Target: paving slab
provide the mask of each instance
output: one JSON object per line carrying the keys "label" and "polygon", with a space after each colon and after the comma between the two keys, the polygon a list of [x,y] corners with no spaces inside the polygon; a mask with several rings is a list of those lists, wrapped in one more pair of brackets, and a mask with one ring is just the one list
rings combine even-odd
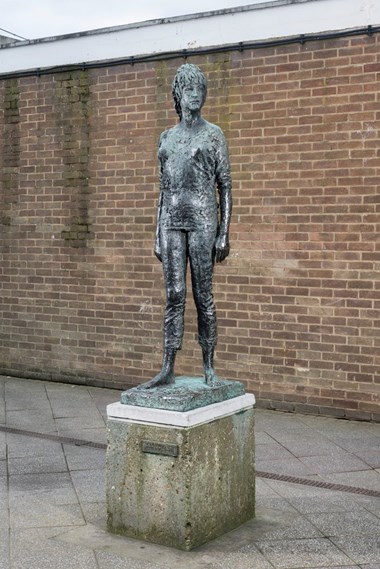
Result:
{"label": "paving slab", "polygon": [[76,429],[60,430],[59,435],[67,438],[76,439],[98,443],[105,445],[107,444],[107,437],[105,425],[101,428]]}
{"label": "paving slab", "polygon": [[335,452],[327,455],[301,457],[300,460],[311,471],[317,474],[330,473],[348,472],[370,470],[370,467],[364,462],[357,457],[347,452],[337,452],[335,448]]}
{"label": "paving slab", "polygon": [[[61,397],[61,401],[79,401],[77,400],[89,401],[91,398],[90,391],[94,388],[83,386],[85,385],[68,384],[56,382],[43,382],[47,394],[50,400]],[[117,394],[117,389],[113,392]],[[61,395],[64,394],[64,397]]]}
{"label": "paving slab", "polygon": [[[0,399],[0,424],[5,424],[5,403],[4,399]],[[0,393],[0,398],[2,397]]]}
{"label": "paving slab", "polygon": [[361,471],[339,473],[329,474],[321,473],[320,475],[325,481],[330,482],[335,484],[339,484],[373,490],[380,491],[380,474],[375,470],[367,470]]}
{"label": "paving slab", "polygon": [[0,527],[0,569],[10,569],[9,543],[9,529],[4,529]]}
{"label": "paving slab", "polygon": [[48,415],[51,409],[44,387],[42,386],[41,390],[35,391],[34,387],[30,389],[27,385],[25,392],[23,385],[20,385],[18,389],[9,389],[7,384],[5,391],[5,402],[6,414],[8,417],[8,413],[14,413],[26,411],[35,412],[39,412],[43,415]]}
{"label": "paving slab", "polygon": [[91,470],[80,470],[71,472],[71,476],[75,489],[80,501],[89,502],[99,502],[105,499],[105,489],[106,485],[105,478],[105,469],[99,469],[97,470],[93,469]]}
{"label": "paving slab", "polygon": [[290,459],[276,460],[256,460],[256,466],[257,470],[267,472],[289,476],[302,477],[306,477],[311,476],[317,474],[316,469],[309,467],[296,457]]}
{"label": "paving slab", "polygon": [[7,450],[9,459],[32,457],[52,457],[53,461],[64,455],[63,454],[61,445],[51,441],[17,434],[11,434],[7,433]]}
{"label": "paving slab", "polygon": [[32,474],[14,475],[9,477],[9,494],[10,504],[13,505],[17,502],[20,503],[29,498],[45,498],[50,500],[54,504],[76,504],[78,501],[76,493],[74,489],[70,475],[63,473],[46,473],[44,474]]}
{"label": "paving slab", "polygon": [[0,432],[0,460],[5,460],[7,457],[6,438],[6,434],[2,432]]}
{"label": "paving slab", "polygon": [[352,561],[358,564],[380,564],[380,539],[379,535],[372,535],[362,536],[358,539],[354,540],[352,536],[332,537],[331,540],[339,549],[352,559]]}
{"label": "paving slab", "polygon": [[255,430],[255,441],[257,445],[276,444],[278,444],[271,436],[264,432]]}
{"label": "paving slab", "polygon": [[286,441],[293,440],[302,439],[303,436],[307,436],[312,437],[314,433],[312,429],[303,424],[299,422],[295,423],[289,423],[281,421],[279,424],[274,424],[266,426],[264,425],[258,428],[260,428],[278,442],[286,444]]}
{"label": "paving slab", "polygon": [[328,512],[312,514],[307,514],[307,519],[316,527],[321,531],[324,536],[359,535],[378,535],[380,545],[380,519],[369,512],[362,510],[358,516],[358,511],[350,512]]}
{"label": "paving slab", "polygon": [[255,445],[256,455],[256,461],[261,460],[292,460],[296,458],[291,452],[278,443],[274,441],[270,444],[257,444],[257,440]]}
{"label": "paving slab", "polygon": [[166,569],[168,566],[159,565],[155,563],[145,562],[138,559],[134,559],[130,557],[118,555],[105,551],[95,551],[96,558],[98,563],[99,569],[119,569]]}
{"label": "paving slab", "polygon": [[353,436],[338,436],[334,437],[334,441],[336,445],[354,454],[358,452],[367,451],[374,453],[380,452],[380,437],[371,434],[365,433],[366,434],[360,433],[360,436],[355,436],[355,432]]}
{"label": "paving slab", "polygon": [[63,445],[65,457],[70,471],[95,469],[96,470],[105,468],[106,454],[103,449],[91,448],[87,448],[83,446]]}
{"label": "paving slab", "polygon": [[30,474],[58,473],[67,472],[68,469],[64,454],[63,452],[51,455],[35,456],[30,456],[19,458],[13,458],[8,460],[9,473],[10,475],[21,474]]}
{"label": "paving slab", "polygon": [[328,539],[301,539],[298,540],[263,541],[258,543],[259,549],[268,560],[278,569],[293,569],[311,567],[346,565],[352,565],[352,559],[344,553]]}
{"label": "paving slab", "polygon": [[[82,401],[70,402],[63,402],[59,399],[58,399],[52,403],[52,415],[56,421],[57,419],[64,420],[73,420],[82,417],[84,418],[88,416],[88,414],[100,414],[96,407],[92,405],[91,400],[86,400],[85,405]],[[84,409],[86,409],[86,414],[84,417]]]}
{"label": "paving slab", "polygon": [[95,412],[88,412],[84,415],[82,409],[82,416],[67,418],[56,418],[55,422],[58,428],[58,431],[60,434],[65,432],[72,431],[82,431],[94,429],[104,429],[104,420],[96,409]]}
{"label": "paving slab", "polygon": [[293,507],[301,513],[305,515],[310,514],[342,512],[355,512],[358,517],[365,509],[365,504],[361,505],[352,495],[340,492],[331,492],[331,491],[323,495],[308,495],[304,496],[300,495],[289,498]]}
{"label": "paving slab", "polygon": [[[265,539],[270,540],[296,540],[317,537],[323,537],[323,533],[314,525],[308,521],[305,517],[300,515],[298,512],[287,509],[282,510],[277,508],[267,508],[260,506],[258,508],[258,521],[263,520],[268,520],[269,524],[265,532]],[[274,519],[276,523],[272,523]]]}
{"label": "paving slab", "polygon": [[91,413],[95,412],[99,414],[99,412],[90,394],[86,390],[85,392],[77,390],[74,392],[69,392],[67,398],[62,398],[62,392],[60,391],[52,393],[48,390],[48,397],[54,416],[64,418],[74,418],[80,416],[85,410]]}
{"label": "paving slab", "polygon": [[377,452],[372,450],[366,451],[355,451],[355,455],[372,468],[376,469],[380,469],[380,447]]}
{"label": "paving slab", "polygon": [[59,535],[68,529],[57,527],[52,528],[15,529],[11,531],[11,556],[12,562],[11,569],[90,569],[98,569],[95,555],[93,551],[79,545],[75,545],[63,543],[57,539]]}
{"label": "paving slab", "polygon": [[[332,417],[311,415],[298,415],[304,424],[316,431],[325,435],[331,435],[334,437],[339,434],[348,434],[354,437],[357,436],[361,437],[363,433],[371,433],[378,430],[378,424],[369,423],[365,422],[336,419]],[[373,425],[375,425],[375,429],[373,429]]]}
{"label": "paving slab", "polygon": [[256,477],[256,489],[255,487],[256,498],[259,497],[266,497],[279,498],[279,494],[277,493],[275,489],[273,489],[270,483],[272,481],[268,480],[264,480],[263,478]]}
{"label": "paving slab", "polygon": [[274,511],[289,512],[295,516],[299,515],[301,512],[294,507],[291,502],[287,500],[282,498],[278,495],[272,496],[258,495],[256,492],[257,506],[257,511],[260,512],[267,510]]}
{"label": "paving slab", "polygon": [[317,457],[334,453],[337,451],[337,446],[332,442],[328,441],[322,437],[309,437],[303,436],[301,441],[299,437],[294,437],[291,439],[282,439],[282,445],[291,453],[301,459],[304,457]]}
{"label": "paving slab", "polygon": [[236,569],[272,569],[272,566],[258,550],[254,545],[248,546],[242,550],[234,553],[227,553],[222,557],[224,558],[212,563],[208,567],[208,569],[225,569],[228,567],[233,567]]}
{"label": "paving slab", "polygon": [[[0,495],[0,530],[6,530],[9,528],[9,511],[8,496],[6,496]],[[0,532],[1,535],[1,531]]]}
{"label": "paving slab", "polygon": [[107,530],[107,510],[106,503],[104,500],[99,502],[87,502],[81,501],[81,507],[84,518],[87,524],[91,524],[105,531]]}
{"label": "paving slab", "polygon": [[368,496],[368,497],[363,495],[359,495],[354,497],[355,501],[361,509],[362,508],[372,513],[378,517],[380,517],[380,498],[375,498]]}
{"label": "paving slab", "polygon": [[[247,523],[243,527],[189,552],[185,552],[128,538],[117,536],[90,525],[60,534],[59,539],[70,544],[79,542],[82,546],[94,549],[98,558],[102,561],[114,561],[129,569],[134,566],[139,569],[152,567],[162,569],[273,569],[273,567],[258,550],[252,542],[252,525]],[[104,551],[110,555],[104,555]],[[108,567],[114,567],[111,563]]]}
{"label": "paving slab", "polygon": [[6,426],[10,428],[15,428],[30,431],[35,431],[37,426],[39,433],[44,433],[57,434],[57,427],[52,416],[50,408],[48,413],[43,413],[37,409],[27,410],[29,409],[24,409],[20,410],[6,412]]}
{"label": "paving slab", "polygon": [[0,500],[6,500],[8,497],[8,482],[7,477],[0,477]]}
{"label": "paving slab", "polygon": [[11,505],[10,512],[10,528],[37,528],[63,526],[77,526],[84,525],[85,521],[83,517],[81,508],[79,504],[68,504],[60,505],[52,504],[51,501],[39,497],[39,498],[23,500],[22,502]]}

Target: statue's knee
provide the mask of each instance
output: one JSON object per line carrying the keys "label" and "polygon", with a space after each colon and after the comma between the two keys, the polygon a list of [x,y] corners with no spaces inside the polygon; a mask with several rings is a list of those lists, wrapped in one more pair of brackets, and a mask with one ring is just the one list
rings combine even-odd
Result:
{"label": "statue's knee", "polygon": [[183,287],[169,287],[167,291],[167,300],[168,304],[172,306],[181,307],[185,305],[186,291],[187,290]]}
{"label": "statue's knee", "polygon": [[195,297],[195,303],[197,307],[200,312],[205,314],[206,315],[212,316],[215,312],[215,307],[213,297],[213,295],[209,293],[205,294],[200,294],[196,296]]}

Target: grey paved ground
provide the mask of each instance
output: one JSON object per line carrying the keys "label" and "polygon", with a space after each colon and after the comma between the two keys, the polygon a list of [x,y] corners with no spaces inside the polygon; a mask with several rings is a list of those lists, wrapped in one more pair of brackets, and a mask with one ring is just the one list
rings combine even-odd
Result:
{"label": "grey paved ground", "polygon": [[110,390],[10,378],[0,376],[0,569],[243,569],[350,568],[380,569],[380,498],[309,486],[305,482],[312,480],[352,486],[380,492],[380,425],[344,421],[328,418],[288,414],[258,410],[256,415],[257,471],[301,478],[305,481],[299,484],[257,477],[257,518],[238,529],[194,551],[187,553],[108,534],[105,529],[105,453],[103,449],[82,447],[18,433],[5,432],[4,427],[102,443],[106,442],[105,417],[107,404],[118,400],[120,394]]}

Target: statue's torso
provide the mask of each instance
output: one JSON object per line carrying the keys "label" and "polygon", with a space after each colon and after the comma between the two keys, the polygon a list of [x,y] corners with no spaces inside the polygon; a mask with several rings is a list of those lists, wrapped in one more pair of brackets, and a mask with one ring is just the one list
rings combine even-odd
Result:
{"label": "statue's torso", "polygon": [[162,134],[158,153],[161,169],[161,181],[162,201],[161,222],[167,229],[194,230],[206,228],[215,228],[217,224],[218,210],[215,187],[219,157],[220,137],[223,136],[219,128],[203,120],[202,125],[195,129],[186,129],[179,125],[167,131]]}

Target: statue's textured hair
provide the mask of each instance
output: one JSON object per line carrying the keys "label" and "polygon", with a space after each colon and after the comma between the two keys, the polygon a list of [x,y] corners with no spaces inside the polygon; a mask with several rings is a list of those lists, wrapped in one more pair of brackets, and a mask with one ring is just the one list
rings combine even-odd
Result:
{"label": "statue's textured hair", "polygon": [[194,80],[196,80],[203,88],[204,95],[203,98],[203,104],[207,94],[207,81],[206,77],[200,68],[196,65],[187,63],[180,66],[177,71],[172,84],[172,94],[174,99],[175,109],[181,121],[182,116],[181,103],[182,93],[184,86]]}

